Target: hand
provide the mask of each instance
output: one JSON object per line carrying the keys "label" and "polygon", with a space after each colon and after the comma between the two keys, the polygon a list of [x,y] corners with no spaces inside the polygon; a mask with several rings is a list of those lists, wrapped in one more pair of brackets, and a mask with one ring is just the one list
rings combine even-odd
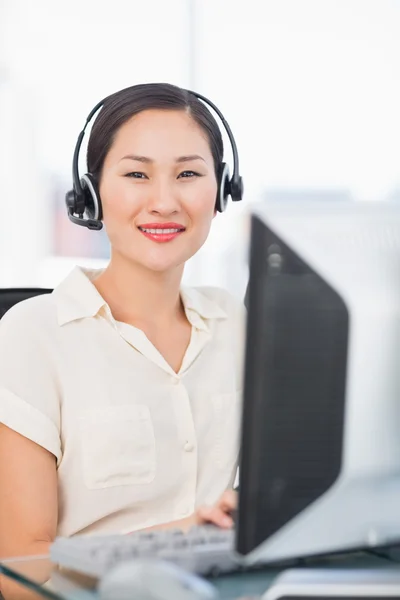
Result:
{"label": "hand", "polygon": [[234,523],[231,513],[237,508],[237,493],[232,490],[225,491],[214,506],[202,506],[198,508],[195,514],[195,524],[200,525],[208,523],[211,523],[219,527],[227,529],[233,527]]}
{"label": "hand", "polygon": [[207,524],[209,523],[222,528],[228,529],[233,526],[233,520],[230,515],[237,507],[237,493],[232,490],[226,490],[213,507],[205,505],[198,508],[195,513],[181,520],[159,524],[144,529],[141,531],[164,530],[178,528],[187,531],[193,526]]}

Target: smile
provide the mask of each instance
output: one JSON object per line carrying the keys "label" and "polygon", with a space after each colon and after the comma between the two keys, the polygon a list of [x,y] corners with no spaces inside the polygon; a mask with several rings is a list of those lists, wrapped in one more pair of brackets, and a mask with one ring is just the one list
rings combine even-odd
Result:
{"label": "smile", "polygon": [[185,231],[184,227],[178,225],[174,227],[170,226],[166,226],[162,227],[158,226],[157,227],[148,225],[150,226],[138,226],[139,231],[147,238],[153,241],[160,243],[170,242],[180,235]]}
{"label": "smile", "polygon": [[152,228],[145,228],[139,227],[140,230],[146,233],[157,234],[166,234],[177,233],[181,231],[183,231],[183,229],[177,229],[167,228],[163,229],[159,228],[156,229]]}

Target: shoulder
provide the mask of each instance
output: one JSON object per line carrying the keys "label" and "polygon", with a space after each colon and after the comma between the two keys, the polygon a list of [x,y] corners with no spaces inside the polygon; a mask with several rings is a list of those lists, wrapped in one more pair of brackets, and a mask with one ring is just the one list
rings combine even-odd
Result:
{"label": "shoulder", "polygon": [[7,332],[17,335],[19,331],[25,336],[31,332],[45,332],[57,325],[57,313],[54,298],[52,293],[35,296],[17,303],[6,312],[0,321],[0,337],[7,335]]}

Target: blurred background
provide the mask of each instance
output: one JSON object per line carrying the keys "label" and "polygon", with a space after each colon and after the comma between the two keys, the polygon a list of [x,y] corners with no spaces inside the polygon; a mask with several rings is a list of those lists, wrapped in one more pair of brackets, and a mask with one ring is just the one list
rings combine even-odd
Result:
{"label": "blurred background", "polygon": [[[400,0],[112,0],[68,0],[0,0],[0,286],[55,286],[76,264],[103,266],[110,254],[104,231],[92,232],[69,223],[64,205],[64,194],[71,186],[71,162],[75,141],[89,111],[101,98],[121,88],[141,82],[164,81],[191,88],[209,97],[219,106],[232,128],[238,145],[246,197],[214,221],[212,232],[205,246],[187,266],[184,281],[189,284],[221,285],[242,297],[247,279],[248,212],[254,202],[266,202],[273,196],[285,199],[309,196],[347,201],[400,200]],[[231,164],[230,146],[226,141],[226,160]],[[86,135],[81,154],[84,158]]]}

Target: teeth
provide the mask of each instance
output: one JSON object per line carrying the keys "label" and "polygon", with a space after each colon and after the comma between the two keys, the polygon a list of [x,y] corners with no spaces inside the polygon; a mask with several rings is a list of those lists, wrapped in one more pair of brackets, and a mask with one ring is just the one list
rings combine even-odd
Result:
{"label": "teeth", "polygon": [[151,228],[151,229],[140,227],[140,229],[144,232],[150,233],[153,234],[170,234],[179,232],[182,229],[161,229],[159,228],[155,229]]}

